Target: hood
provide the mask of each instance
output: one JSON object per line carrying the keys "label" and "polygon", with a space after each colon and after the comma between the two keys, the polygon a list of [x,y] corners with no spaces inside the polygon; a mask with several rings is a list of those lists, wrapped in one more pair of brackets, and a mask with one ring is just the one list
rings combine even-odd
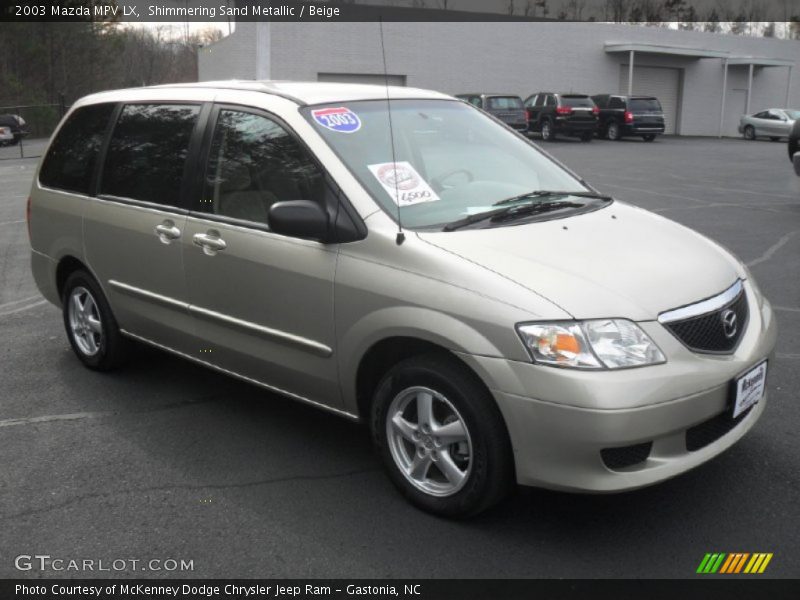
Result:
{"label": "hood", "polygon": [[720,246],[688,228],[650,212],[616,201],[612,206],[589,213],[572,217],[522,225],[448,232],[419,232],[421,239],[513,281],[547,298],[577,319],[619,317],[640,321],[656,319],[659,313],[704,299],[724,290],[745,274],[739,262]]}

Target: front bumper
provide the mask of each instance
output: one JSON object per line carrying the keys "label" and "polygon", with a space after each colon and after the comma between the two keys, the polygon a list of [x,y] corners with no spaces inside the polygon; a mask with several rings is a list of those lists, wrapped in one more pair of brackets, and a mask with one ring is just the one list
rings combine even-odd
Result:
{"label": "front bumper", "polygon": [[[490,357],[461,356],[488,384],[505,418],[514,451],[517,480],[519,484],[563,490],[600,493],[622,491],[650,485],[677,475],[700,465],[730,447],[753,426],[765,409],[766,396],[735,423],[726,425],[724,415],[730,408],[730,381],[772,355],[776,338],[776,326],[770,304],[764,300],[764,306],[752,313],[748,327],[735,353],[727,356],[698,355],[688,350],[657,322],[640,324],[668,356],[667,364],[616,371],[584,371],[560,369]],[[645,458],[635,464],[611,468],[603,458],[603,450],[651,444]],[[751,289],[746,286],[751,306],[758,306]]]}

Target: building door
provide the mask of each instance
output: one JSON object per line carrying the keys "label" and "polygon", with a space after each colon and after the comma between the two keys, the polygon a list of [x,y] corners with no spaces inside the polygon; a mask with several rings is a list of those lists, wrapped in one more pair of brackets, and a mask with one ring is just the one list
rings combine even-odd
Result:
{"label": "building door", "polygon": [[[665,134],[677,134],[679,117],[681,70],[676,68],[636,66],[634,60],[633,89],[633,95],[651,95],[658,98],[663,108],[665,119]],[[622,64],[620,70],[619,92],[624,95],[628,93],[628,72],[629,68],[627,64]]]}

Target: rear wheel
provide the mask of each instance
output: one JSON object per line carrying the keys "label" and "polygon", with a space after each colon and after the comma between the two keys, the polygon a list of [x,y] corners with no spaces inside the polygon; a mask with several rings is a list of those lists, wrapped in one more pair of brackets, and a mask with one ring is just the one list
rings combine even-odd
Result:
{"label": "rear wheel", "polygon": [[435,354],[408,359],[396,365],[382,380],[375,394],[371,418],[373,439],[390,478],[404,496],[419,508],[435,514],[450,517],[463,517],[473,515],[500,501],[513,488],[513,458],[504,421],[493,399],[473,373],[457,359]]}
{"label": "rear wheel", "polygon": [[130,342],[122,336],[109,306],[99,286],[91,275],[82,269],[72,273],[65,282],[62,297],[63,317],[68,339],[75,353],[84,365],[92,369],[102,371],[110,370],[122,364],[127,357]]}
{"label": "rear wheel", "polygon": [[548,119],[543,122],[541,128],[542,137],[544,141],[553,141],[555,138],[555,133],[553,129],[551,121]]}
{"label": "rear wheel", "polygon": [[611,121],[607,126],[606,133],[606,137],[610,140],[615,141],[620,139],[620,133],[619,124],[615,121]]}
{"label": "rear wheel", "polygon": [[743,135],[744,133],[744,138],[748,140],[755,140],[756,138],[755,130],[753,126],[749,125],[744,128]]}
{"label": "rear wheel", "polygon": [[651,142],[655,140],[656,136],[655,134],[646,134],[648,135],[643,135],[642,137],[645,142]]}

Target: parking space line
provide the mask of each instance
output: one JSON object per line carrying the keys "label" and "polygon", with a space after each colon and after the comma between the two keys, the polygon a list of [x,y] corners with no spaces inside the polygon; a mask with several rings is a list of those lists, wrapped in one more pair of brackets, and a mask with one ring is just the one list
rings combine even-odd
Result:
{"label": "parking space line", "polygon": [[0,312],[0,317],[6,316],[25,311],[47,303],[47,300],[43,299],[34,303],[17,308],[8,311]]}
{"label": "parking space line", "polygon": [[773,306],[773,309],[777,311],[788,312],[796,312],[800,313],[800,308],[793,307]]}
{"label": "parking space line", "polygon": [[72,421],[130,414],[130,415],[170,410],[187,406],[203,404],[211,402],[220,398],[222,396],[216,395],[190,400],[178,401],[137,410],[125,411],[100,411],[72,413],[23,418],[16,418],[0,420],[0,428],[21,425],[27,425],[65,421]]}
{"label": "parking space line", "polygon": [[16,300],[5,302],[7,303],[0,304],[0,310],[8,307],[26,302],[29,302],[36,299],[42,297],[39,295],[32,296]]}
{"label": "parking space line", "polygon": [[767,261],[781,248],[789,242],[792,237],[798,233],[798,231],[792,231],[783,236],[765,252],[762,256],[747,263],[747,267],[751,267]]}
{"label": "parking space line", "polygon": [[11,221],[0,222],[0,226],[7,225],[16,224],[20,224],[25,222],[24,218],[23,220],[19,220]]}

